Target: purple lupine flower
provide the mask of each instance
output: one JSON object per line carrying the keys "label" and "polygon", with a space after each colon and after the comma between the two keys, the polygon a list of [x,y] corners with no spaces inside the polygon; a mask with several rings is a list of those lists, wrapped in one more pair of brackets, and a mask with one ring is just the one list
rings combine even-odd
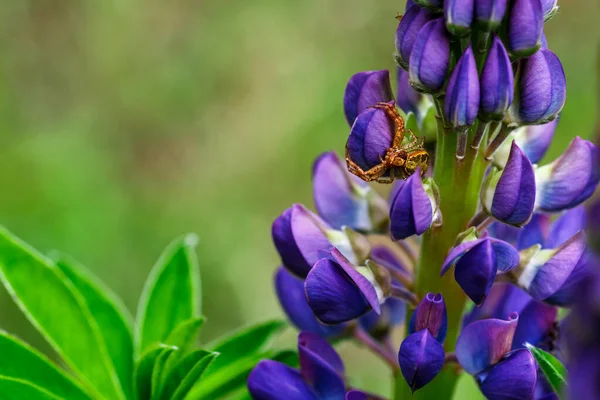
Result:
{"label": "purple lupine flower", "polygon": [[430,12],[420,7],[411,7],[402,18],[399,23],[395,36],[396,60],[401,67],[408,70],[408,67],[411,53],[416,39],[421,29],[426,23],[434,18],[434,15]]}
{"label": "purple lupine flower", "polygon": [[475,5],[475,0],[444,0],[444,15],[447,29],[454,35],[459,36],[464,36],[470,33],[474,15]]}
{"label": "purple lupine flower", "polygon": [[[537,125],[530,125],[521,127],[512,132],[511,136],[522,151],[529,159],[532,164],[536,164],[543,158],[551,144],[558,122],[560,118],[557,118],[545,124]],[[512,145],[509,139],[494,153],[494,164],[504,168]]]}
{"label": "purple lupine flower", "polygon": [[316,318],[312,310],[307,303],[304,290],[304,281],[294,276],[281,266],[276,272],[274,278],[275,289],[279,301],[284,311],[290,320],[299,330],[315,333],[325,338],[340,336],[346,326],[342,325],[330,326],[320,323]]}
{"label": "purple lupine flower", "polygon": [[428,329],[425,328],[409,335],[402,341],[398,355],[398,359],[403,376],[413,392],[424,386],[428,383],[439,373],[443,366],[445,357],[444,349],[441,343],[434,338]]}
{"label": "purple lupine flower", "polygon": [[301,205],[296,204],[286,210],[273,222],[272,229],[272,235],[275,246],[280,255],[282,262],[291,272],[300,277],[305,277],[316,262],[320,259],[319,252],[323,250],[327,250],[332,247],[326,235],[326,230],[331,229],[329,225],[319,217],[308,210]]}
{"label": "purple lupine flower", "polygon": [[298,337],[298,350],[300,365],[299,371],[279,362],[270,360],[264,360],[258,363],[248,377],[247,386],[253,400],[278,400],[282,398],[294,400],[341,400],[345,399],[344,369],[342,361],[335,351],[326,341],[315,334],[308,332],[301,332]]}
{"label": "purple lupine flower", "polygon": [[431,103],[427,96],[420,93],[413,89],[409,82],[409,76],[408,72],[401,68],[397,68],[397,99],[396,101],[399,108],[406,114],[411,113],[415,115],[418,125],[421,126],[429,108],[431,107]]}
{"label": "purple lupine flower", "polygon": [[514,56],[523,57],[529,56],[537,52],[541,45],[541,39],[543,27],[543,15],[540,0],[515,0],[511,2],[508,20],[508,49]]}
{"label": "purple lupine flower", "polygon": [[360,114],[352,127],[347,144],[349,157],[361,168],[365,171],[381,163],[381,159],[385,156],[387,149],[391,147],[394,134],[394,127],[392,122],[387,116],[384,111],[380,109],[370,108]]}
{"label": "purple lupine flower", "polygon": [[493,283],[498,271],[507,272],[516,267],[519,261],[519,254],[511,245],[501,240],[485,237],[484,238],[463,242],[451,250],[443,263],[441,275],[445,274],[451,267],[455,267],[455,280],[476,305],[482,305]]}
{"label": "purple lupine flower", "polygon": [[428,178],[424,184],[419,169],[417,172],[410,176],[404,183],[396,193],[390,208],[390,229],[391,235],[394,240],[402,240],[414,235],[422,235],[431,225],[437,212],[439,203],[434,194],[435,189],[430,186],[434,183]]}
{"label": "purple lupine flower", "polygon": [[423,26],[416,39],[410,56],[409,67],[409,78],[412,87],[421,92],[430,93],[434,93],[442,89],[448,72],[450,55],[450,38],[448,33],[445,28],[444,21],[442,17],[428,22]]}
{"label": "purple lupine flower", "polygon": [[443,0],[414,0],[414,2],[424,8],[434,11],[438,11],[442,10],[443,6]]}
{"label": "purple lupine flower", "polygon": [[348,172],[345,165],[334,152],[326,152],[317,158],[313,166],[313,197],[318,214],[334,228],[340,229],[344,226],[362,232],[377,231],[387,226],[387,202],[365,182]]}
{"label": "purple lupine flower", "polygon": [[595,145],[588,141],[576,137],[562,155],[553,162],[536,170],[535,174],[537,187],[536,202],[536,208],[541,211],[554,212],[574,207],[580,204],[593,194],[600,181],[600,153]]}
{"label": "purple lupine flower", "polygon": [[558,9],[558,0],[541,0],[542,12],[545,22],[549,19],[555,14]]}
{"label": "purple lupine flower", "polygon": [[[513,122],[532,125],[547,123],[557,117],[566,102],[566,79],[562,65],[558,57],[548,49],[542,49],[531,56],[520,61],[518,80],[516,87],[515,99],[510,110],[510,116]],[[520,1],[539,1],[537,0],[516,0]]]}
{"label": "purple lupine flower", "polygon": [[523,258],[523,264],[519,269],[518,284],[527,291],[533,297],[539,300],[543,300],[552,296],[563,286],[574,271],[577,265],[585,255],[586,245],[586,239],[584,231],[580,231],[556,249],[538,249],[529,249],[534,252]]}
{"label": "purple lupine flower", "polygon": [[492,399],[530,399],[535,389],[536,381],[536,366],[535,361],[529,350],[519,349],[511,351],[512,343],[519,319],[518,313],[512,313],[507,320],[497,319],[487,319],[474,322],[464,327],[456,343],[456,355],[460,364],[469,374],[474,375],[481,390],[486,397]]}
{"label": "purple lupine flower", "polygon": [[376,71],[370,71],[360,72],[352,76],[347,84],[343,100],[345,116],[349,125],[352,126],[358,115],[368,107],[379,102],[388,102],[394,99],[391,87],[389,74],[389,70],[378,70]]}
{"label": "purple lupine flower", "polygon": [[469,46],[459,60],[449,80],[446,92],[446,99],[444,107],[444,113],[448,121],[456,128],[465,128],[473,124],[479,111],[480,99],[480,86],[477,68],[472,48]]}
{"label": "purple lupine flower", "polygon": [[529,221],[533,213],[536,195],[536,184],[533,166],[527,157],[514,141],[505,168],[501,171],[494,167],[487,177],[481,189],[481,202],[484,210],[500,221],[515,226],[523,226]]}
{"label": "purple lupine flower", "polygon": [[415,0],[407,0],[405,4],[405,12],[409,10],[411,8],[417,4],[413,1]]}
{"label": "purple lupine flower", "polygon": [[482,119],[487,121],[492,120],[499,121],[503,119],[513,101],[514,93],[514,79],[512,67],[510,60],[502,42],[498,37],[494,35],[492,41],[482,72],[480,80],[480,87],[481,97],[479,114]]}
{"label": "purple lupine flower", "polygon": [[441,293],[435,294],[430,292],[423,298],[415,310],[410,320],[408,332],[411,334],[420,331],[424,329],[428,329],[435,339],[441,343],[444,341],[447,330],[447,314],[444,299]]}
{"label": "purple lupine flower", "polygon": [[475,20],[479,28],[485,31],[493,31],[498,28],[505,14],[507,5],[507,0],[479,0],[475,2]]}
{"label": "purple lupine flower", "polygon": [[317,318],[325,324],[337,324],[348,321],[361,316],[373,309],[379,315],[381,311],[381,305],[385,300],[384,292],[390,288],[381,288],[369,267],[356,267],[335,248],[330,253],[329,258],[323,258],[316,263],[307,276],[305,282],[306,300]]}

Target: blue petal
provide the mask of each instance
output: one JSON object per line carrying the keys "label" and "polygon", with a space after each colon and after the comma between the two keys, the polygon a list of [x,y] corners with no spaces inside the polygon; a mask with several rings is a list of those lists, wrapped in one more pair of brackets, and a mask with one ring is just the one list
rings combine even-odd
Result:
{"label": "blue petal", "polygon": [[499,271],[503,272],[507,272],[511,270],[518,265],[519,261],[519,254],[517,250],[512,246],[504,241],[490,238],[488,239],[491,243],[496,257],[496,266]]}
{"label": "blue petal", "polygon": [[542,160],[543,157],[546,153],[552,141],[559,120],[559,116],[553,120],[545,124],[528,126],[524,128],[525,130],[523,136],[517,138],[517,142],[525,154],[532,163],[537,163]]}
{"label": "blue petal", "polygon": [[578,294],[581,284],[592,276],[593,272],[593,256],[590,251],[586,250],[577,264],[563,285],[552,295],[544,300],[544,302],[557,306],[566,307],[572,305]]}
{"label": "blue petal", "polygon": [[430,292],[423,298],[415,310],[410,320],[409,327],[409,334],[424,329],[428,329],[431,334],[441,343],[444,341],[447,330],[447,312],[443,296],[440,293],[436,294]]}
{"label": "blue petal", "polygon": [[376,71],[370,71],[360,72],[352,76],[348,82],[344,96],[344,111],[348,123],[351,127],[358,116],[369,106],[373,105],[378,102],[388,102],[394,99],[393,97],[388,70],[378,70]]}
{"label": "blue petal", "polygon": [[325,340],[314,334],[307,332],[300,332],[298,339],[298,348],[301,373],[304,379],[314,390],[320,398],[327,399],[344,398],[345,392],[345,387],[343,379],[344,367],[341,359],[335,351]]}
{"label": "blue petal", "polygon": [[416,234],[421,235],[430,227],[433,220],[433,213],[430,199],[423,186],[419,168],[417,171],[407,179],[405,183],[395,196],[390,211],[390,229],[393,240],[401,240]]}
{"label": "blue petal", "polygon": [[443,87],[448,72],[450,53],[450,44],[449,35],[445,28],[443,19],[440,18],[427,22],[420,31],[415,42],[410,56],[409,69],[409,78],[412,86],[416,88],[420,91],[437,92]]}
{"label": "blue petal", "polygon": [[446,21],[446,25],[449,31],[455,35],[463,36],[470,32],[473,20],[475,7],[474,0],[444,0],[444,12]]}
{"label": "blue petal", "polygon": [[461,366],[470,374],[474,375],[479,373],[497,363],[504,355],[510,351],[514,334],[518,323],[518,316],[516,312],[510,315],[508,320],[492,319],[480,320],[467,325],[462,331],[456,343],[456,356]]}
{"label": "blue petal", "polygon": [[536,379],[536,364],[534,358],[528,350],[524,349],[520,349],[510,353],[503,359],[479,377],[481,390],[488,400],[527,400],[531,399],[535,389]]}
{"label": "blue petal", "polygon": [[456,265],[456,264],[463,255],[474,247],[482,242],[487,239],[479,239],[471,241],[464,242],[455,247],[451,249],[443,263],[441,273],[442,276],[452,267]]}
{"label": "blue petal", "polygon": [[387,149],[391,146],[394,133],[393,123],[381,109],[367,109],[359,115],[351,129],[347,144],[348,148],[348,153],[351,159],[364,170],[368,170],[376,165],[380,164],[380,160],[385,156]]}
{"label": "blue petal", "polygon": [[287,316],[299,330],[312,332],[324,337],[334,337],[340,335],[345,328],[345,325],[329,326],[321,324],[314,315],[306,300],[304,289],[304,281],[292,275],[284,268],[280,266],[275,275],[275,288],[278,299]]}
{"label": "blue petal", "polygon": [[[434,18],[433,14],[419,7],[410,7],[399,22],[395,37],[395,46],[399,61],[404,68],[408,68],[411,53],[416,39],[423,26],[429,21]],[[399,91],[398,96],[402,95]]]}
{"label": "blue petal", "polygon": [[497,260],[491,240],[486,240],[475,246],[460,258],[455,267],[455,279],[470,299],[478,306],[482,304],[486,297],[494,281],[497,271]]}
{"label": "blue petal", "polygon": [[298,371],[278,362],[270,360],[263,360],[257,364],[250,374],[247,381],[248,389],[254,400],[280,400],[284,398],[287,400],[320,400],[309,386],[304,381]]}
{"label": "blue petal", "polygon": [[[501,120],[504,116],[512,102],[514,97],[514,79],[512,67],[509,57],[500,39],[494,34],[488,55],[483,68],[480,80],[481,100],[481,107],[479,111],[485,120]],[[506,0],[499,1],[488,1],[479,3],[504,3],[506,6]]]}
{"label": "blue petal", "polygon": [[509,11],[508,28],[508,47],[511,52],[519,56],[525,56],[533,54],[541,45],[541,39],[543,27],[543,15],[540,1],[534,0],[515,0],[511,2],[511,7]]}
{"label": "blue petal", "polygon": [[532,299],[519,314],[519,321],[514,336],[512,348],[515,349],[524,347],[526,342],[537,346],[543,342],[554,328],[557,318],[557,308],[533,299]]}
{"label": "blue petal", "polygon": [[466,127],[473,124],[479,112],[480,96],[480,92],[479,79],[475,59],[472,48],[468,47],[458,62],[449,80],[446,91],[446,99],[444,103],[444,113],[449,122],[455,127]]}
{"label": "blue petal", "polygon": [[586,229],[587,223],[587,214],[584,206],[579,206],[563,213],[552,225],[548,238],[544,247],[551,248],[555,248],[560,246],[578,232]]}
{"label": "blue petal", "polygon": [[546,214],[534,214],[528,224],[524,226],[519,235],[517,243],[517,249],[521,250],[529,248],[534,245],[539,244],[544,244],[549,234],[550,228],[550,216]]}
{"label": "blue petal", "polygon": [[474,321],[491,318],[500,319],[506,319],[514,312],[519,313],[532,301],[532,297],[523,290],[513,284],[502,282],[497,282],[491,288],[486,299],[481,307],[475,308],[463,318],[463,327],[468,325]]}
{"label": "blue petal", "polygon": [[445,355],[442,345],[431,335],[427,329],[423,329],[406,337],[401,344],[398,357],[401,371],[406,381],[412,390],[414,392],[427,384],[438,374],[443,366]]}

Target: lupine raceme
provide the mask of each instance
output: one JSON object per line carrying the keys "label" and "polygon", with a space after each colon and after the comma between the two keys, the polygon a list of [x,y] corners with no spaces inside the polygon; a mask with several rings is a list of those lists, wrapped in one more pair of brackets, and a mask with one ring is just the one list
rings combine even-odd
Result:
{"label": "lupine raceme", "polygon": [[[382,394],[369,394],[350,385],[340,358],[330,345],[352,340],[378,355],[389,368],[394,382],[391,399],[451,399],[459,376],[466,375],[487,399],[530,400],[557,399],[565,394],[546,373],[540,354],[546,354],[579,373],[569,390],[577,399],[586,398],[584,385],[599,385],[590,378],[600,370],[592,359],[600,354],[597,327],[600,305],[597,258],[587,245],[588,214],[584,204],[594,193],[600,181],[600,153],[594,144],[577,136],[560,156],[548,162],[543,159],[552,141],[566,97],[566,79],[559,57],[549,49],[544,33],[544,23],[554,17],[558,8],[556,0],[409,0],[395,34],[395,70],[370,70],[350,76],[343,98],[343,111],[349,127],[347,141],[336,151],[322,153],[314,162],[312,180],[315,212],[300,204],[293,205],[274,220],[272,231],[274,245],[282,260],[274,279],[277,297],[290,322],[301,331],[298,341],[299,365],[297,369],[272,361],[261,362],[248,377],[249,392],[256,399],[379,399]],[[597,352],[587,355],[581,343],[590,343]],[[580,309],[563,319],[559,317],[578,305]],[[390,76],[397,79],[395,94]]]}

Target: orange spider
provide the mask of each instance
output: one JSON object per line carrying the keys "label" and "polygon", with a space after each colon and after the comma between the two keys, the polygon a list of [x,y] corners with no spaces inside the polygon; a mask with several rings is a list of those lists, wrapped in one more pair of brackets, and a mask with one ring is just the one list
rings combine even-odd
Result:
{"label": "orange spider", "polygon": [[[405,130],[405,124],[403,119],[396,109],[394,104],[380,102],[369,108],[374,108],[383,110],[389,119],[393,121],[395,125],[395,131],[391,146],[386,151],[385,157],[380,158],[381,163],[365,171],[358,166],[349,156],[348,141],[346,145],[346,160],[348,171],[367,182],[374,181],[388,184],[393,182],[395,178],[405,179],[412,175],[420,166],[422,175],[428,170],[429,155],[423,147],[424,143],[424,138],[419,141],[411,130]],[[414,138],[407,144],[402,143],[407,132]],[[383,177],[389,169],[389,176]]]}

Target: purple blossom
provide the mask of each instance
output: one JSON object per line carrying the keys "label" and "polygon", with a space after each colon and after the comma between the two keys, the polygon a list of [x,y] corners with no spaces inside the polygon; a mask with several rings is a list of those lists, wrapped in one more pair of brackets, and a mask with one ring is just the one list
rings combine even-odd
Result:
{"label": "purple blossom", "polygon": [[437,209],[437,204],[435,200],[429,196],[421,178],[419,169],[417,172],[410,176],[396,193],[390,208],[390,230],[392,238],[396,240],[401,240],[414,235],[421,235],[431,226]]}
{"label": "purple blossom", "polygon": [[417,37],[420,31],[426,23],[434,18],[433,14],[420,7],[411,7],[402,18],[399,23],[396,33],[395,39],[396,55],[396,59],[399,65],[407,71],[411,53]]}
{"label": "purple blossom", "polygon": [[450,55],[450,39],[445,27],[443,19],[440,18],[427,22],[420,31],[414,43],[409,62],[409,78],[412,86],[417,90],[421,92],[432,93],[438,92],[443,87],[448,72]]}
{"label": "purple blossom", "polygon": [[480,80],[481,101],[479,113],[483,120],[502,120],[505,114],[512,103],[514,95],[514,77],[511,63],[505,48],[500,39],[494,34],[488,55],[483,68]]}
{"label": "purple blossom", "polygon": [[358,115],[368,107],[379,102],[388,102],[394,99],[390,82],[389,71],[385,70],[379,70],[375,71],[370,71],[360,72],[352,76],[349,81],[346,88],[343,102],[346,119],[349,125],[352,126]]}
{"label": "purple blossom", "polygon": [[431,381],[440,371],[443,366],[445,356],[443,347],[431,334],[428,329],[424,329],[411,334],[404,339],[400,347],[398,358],[402,374],[413,392],[421,388]]}
{"label": "purple blossom", "polygon": [[446,308],[443,296],[440,293],[436,294],[430,292],[423,298],[415,310],[410,320],[408,332],[411,334],[426,329],[433,335],[435,339],[441,343],[444,341],[447,329],[447,315]]}
{"label": "purple blossom", "polygon": [[458,62],[449,80],[446,92],[446,98],[444,112],[448,121],[456,128],[462,129],[472,125],[477,117],[479,111],[480,99],[480,90],[479,79],[475,59],[472,48],[468,47]]}
{"label": "purple blossom", "polygon": [[479,28],[486,31],[492,31],[498,28],[505,14],[507,6],[507,0],[477,0],[475,3],[475,19]]}
{"label": "purple blossom", "polygon": [[543,14],[540,0],[515,0],[511,2],[508,20],[508,48],[511,53],[520,57],[529,56],[535,53],[541,47],[541,39],[543,27]]}

